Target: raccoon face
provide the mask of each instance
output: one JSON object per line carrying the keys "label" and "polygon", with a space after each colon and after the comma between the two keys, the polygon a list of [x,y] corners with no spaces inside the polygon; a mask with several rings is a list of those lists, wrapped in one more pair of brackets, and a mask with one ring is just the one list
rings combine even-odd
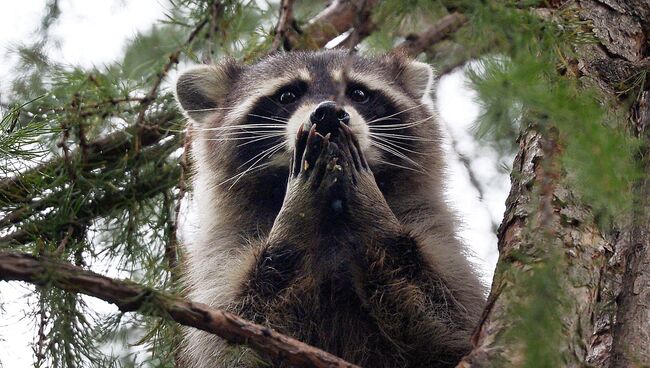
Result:
{"label": "raccoon face", "polygon": [[233,185],[239,181],[279,172],[287,173],[290,158],[298,128],[316,124],[318,133],[336,136],[340,123],[348,125],[357,138],[375,175],[384,172],[399,173],[403,172],[432,174],[429,170],[440,152],[438,141],[440,136],[435,125],[431,97],[433,73],[427,64],[392,55],[374,58],[351,55],[344,51],[323,51],[280,54],[268,57],[252,65],[245,66],[229,59],[218,65],[198,67],[187,71],[179,77],[176,88],[177,98],[182,108],[193,122],[193,140],[199,143],[202,157],[194,157],[199,161],[209,162],[223,184]]}

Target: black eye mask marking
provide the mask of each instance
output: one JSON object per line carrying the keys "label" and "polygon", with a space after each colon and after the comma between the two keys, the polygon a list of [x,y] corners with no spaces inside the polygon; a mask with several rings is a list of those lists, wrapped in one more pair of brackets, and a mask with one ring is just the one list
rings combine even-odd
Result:
{"label": "black eye mask marking", "polygon": [[299,80],[281,87],[271,95],[263,96],[258,99],[246,116],[241,120],[240,124],[246,124],[251,126],[246,129],[249,133],[245,136],[249,140],[242,140],[237,151],[238,159],[242,162],[247,162],[263,151],[271,148],[283,142],[285,138],[283,134],[278,134],[284,131],[284,127],[299,105],[299,101],[307,92],[308,87],[307,82]]}
{"label": "black eye mask marking", "polygon": [[[346,96],[350,102],[364,118],[368,122],[395,114],[399,112],[397,105],[386,95],[381,91],[369,89],[361,83],[353,82],[348,82]],[[371,128],[375,126],[400,123],[405,116],[398,114],[386,120],[382,120],[377,122],[370,123]]]}
{"label": "black eye mask marking", "polygon": [[273,94],[272,99],[276,101],[282,105],[287,105],[292,104],[299,101],[302,96],[307,92],[307,83],[304,81],[296,81],[278,89],[278,91]]}

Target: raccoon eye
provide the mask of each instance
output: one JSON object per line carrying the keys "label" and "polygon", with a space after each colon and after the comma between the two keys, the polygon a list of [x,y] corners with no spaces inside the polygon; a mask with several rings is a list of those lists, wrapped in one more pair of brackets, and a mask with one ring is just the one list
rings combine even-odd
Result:
{"label": "raccoon eye", "polygon": [[296,101],[297,100],[297,96],[294,92],[287,90],[285,91],[284,91],[279,94],[278,101],[283,104],[288,104]]}
{"label": "raccoon eye", "polygon": [[359,103],[367,103],[369,100],[369,94],[365,89],[361,88],[354,88],[349,92],[349,96],[352,101]]}

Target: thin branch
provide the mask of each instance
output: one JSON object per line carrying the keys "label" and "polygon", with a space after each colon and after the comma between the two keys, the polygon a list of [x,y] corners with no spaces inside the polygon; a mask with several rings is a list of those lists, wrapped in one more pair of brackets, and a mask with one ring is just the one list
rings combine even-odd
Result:
{"label": "thin branch", "polygon": [[44,365],[46,357],[45,348],[48,339],[45,330],[47,326],[48,322],[47,315],[45,309],[45,301],[41,294],[39,297],[39,315],[38,330],[37,334],[38,338],[36,343],[32,348],[36,360],[34,363],[34,367],[41,367]]}
{"label": "thin branch", "polygon": [[470,54],[465,57],[460,59],[453,63],[445,66],[441,68],[435,68],[435,79],[438,80],[444,76],[453,72],[458,68],[462,68],[469,62],[474,59],[474,55]]}
{"label": "thin branch", "polygon": [[140,105],[140,110],[136,120],[135,125],[137,130],[135,144],[134,146],[135,152],[139,152],[141,145],[141,139],[140,137],[144,129],[143,125],[147,109],[155,100],[157,96],[159,88],[165,78],[173,66],[179,62],[179,57],[187,45],[191,44],[200,32],[210,20],[208,16],[199,22],[182,45],[169,55],[167,63],[163,67],[151,88]]}
{"label": "thin branch", "polygon": [[356,45],[360,42],[359,29],[362,22],[367,20],[363,18],[370,18],[370,15],[366,11],[367,0],[362,0],[358,5],[358,11],[356,14],[352,29],[348,36],[348,42],[346,42],[349,46],[346,60],[342,69],[342,76],[338,84],[338,93],[334,102],[341,103],[344,97],[346,89],[346,82],[348,79],[349,72],[352,66],[353,61],[352,57],[355,51]]}
{"label": "thin branch", "polygon": [[352,50],[364,39],[372,33],[377,28],[377,24],[373,22],[371,14],[368,7],[368,1],[363,1],[359,4],[360,8],[356,15],[353,27],[347,36],[334,47]]}
{"label": "thin branch", "polygon": [[217,22],[218,17],[221,3],[217,1],[214,1],[210,8],[210,26],[208,32],[207,53],[206,51],[207,57],[203,58],[209,63],[213,63],[213,56],[214,52],[213,45],[215,37],[216,32],[218,27]]}
{"label": "thin branch", "polygon": [[50,285],[67,291],[89,295],[116,305],[123,312],[137,311],[144,314],[161,317],[220,336],[231,343],[247,345],[265,357],[269,357],[275,361],[285,361],[288,366],[325,368],[338,367],[355,368],[356,366],[317,348],[313,347],[260,325],[255,324],[230,313],[211,308],[203,304],[191,302],[165,294],[159,291],[130,282],[115,280],[70,264],[45,257],[36,257],[22,253],[5,251],[0,253],[0,280],[18,280],[40,285]]}
{"label": "thin branch", "polygon": [[174,217],[170,225],[170,231],[168,243],[165,249],[165,258],[167,259],[172,278],[175,282],[178,278],[177,274],[178,272],[179,257],[178,244],[178,227],[181,208],[181,205],[187,190],[187,176],[189,172],[190,165],[189,160],[189,153],[191,146],[191,130],[187,129],[183,138],[183,152],[179,163],[180,165],[180,177],[178,183],[179,192],[176,201],[173,214]]}
{"label": "thin branch", "polygon": [[[470,184],[476,189],[479,195],[479,199],[482,204],[487,208],[485,201],[485,192],[480,182],[471,166],[471,162],[470,158],[459,150],[459,143],[450,131],[449,127],[447,127],[448,134],[451,141],[451,145],[452,149],[457,156],[460,161],[463,165],[465,169],[468,174],[470,180]],[[498,225],[490,215],[490,219],[491,229],[496,236],[498,230],[499,224]]]}
{"label": "thin branch", "polygon": [[294,22],[293,13],[293,5],[296,0],[282,0],[280,8],[280,15],[277,24],[275,28],[275,34],[273,42],[271,47],[271,51],[276,51],[280,49],[281,45],[285,44],[286,35],[289,29]]}
{"label": "thin branch", "polygon": [[76,172],[72,164],[69,147],[67,143],[70,137],[70,128],[68,123],[62,122],[60,126],[61,128],[61,136],[59,141],[57,145],[62,150],[63,154],[63,162],[71,182],[73,184],[76,180]]}
{"label": "thin branch", "polygon": [[455,12],[444,17],[435,24],[421,33],[408,36],[406,40],[394,48],[392,52],[401,53],[413,57],[426,50],[436,43],[448,37],[454,32],[467,22],[467,18],[461,13]]}

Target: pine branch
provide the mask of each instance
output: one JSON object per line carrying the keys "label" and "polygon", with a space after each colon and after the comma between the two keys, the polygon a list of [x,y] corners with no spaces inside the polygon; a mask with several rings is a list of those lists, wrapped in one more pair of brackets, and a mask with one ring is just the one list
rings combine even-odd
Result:
{"label": "pine branch", "polygon": [[[27,220],[32,216],[49,207],[56,206],[67,200],[67,192],[55,191],[54,192],[38,200],[20,207],[8,213],[2,218],[0,218],[0,230],[4,230],[11,225],[17,224]],[[173,138],[162,144],[147,148],[140,157],[140,161],[145,162],[158,159],[166,153],[168,154],[174,147],[178,146],[179,142],[178,136],[173,136]],[[40,221],[41,226],[37,228],[46,228],[45,224],[50,221]],[[82,205],[78,213],[88,213]],[[125,192],[137,190],[128,187],[120,193]],[[126,194],[118,194],[115,198],[124,198]],[[181,174],[183,169],[181,166]],[[111,193],[116,194],[112,190]],[[160,176],[155,177],[160,178]]]}
{"label": "pine branch", "polygon": [[[128,185],[120,190],[106,190],[105,194],[98,198],[89,201],[75,211],[77,221],[86,223],[96,218],[105,216],[128,205],[133,200],[142,200],[154,197],[169,187],[176,185],[182,169],[176,165],[168,165],[141,179],[136,184]],[[0,245],[12,245],[29,243],[36,237],[43,239],[54,238],[65,231],[70,224],[61,222],[57,220],[56,214],[52,214],[39,221],[24,224],[17,230],[0,238]],[[53,206],[66,198],[58,198],[59,192],[53,194],[38,202],[38,207]],[[161,151],[168,151],[170,146],[175,146],[179,143],[173,140],[155,148],[150,152],[146,152],[153,158],[160,156]],[[24,207],[16,211],[20,211],[21,220],[26,220],[29,215],[39,208]],[[145,160],[150,157],[140,157]],[[13,212],[8,215],[13,216]],[[4,217],[1,221],[5,222]]]}
{"label": "pine branch", "polygon": [[454,32],[467,22],[467,18],[462,14],[455,12],[444,17],[436,23],[421,33],[408,36],[406,40],[396,47],[393,51],[413,57],[426,50],[438,42],[448,37]]}
{"label": "pine branch", "polygon": [[132,282],[115,280],[64,262],[45,257],[36,257],[22,253],[5,251],[0,253],[0,279],[7,281],[16,280],[41,285],[50,285],[70,292],[81,293],[95,297],[116,305],[123,312],[136,312],[156,316],[175,321],[183,325],[193,327],[219,336],[231,343],[247,345],[262,355],[277,361],[285,361],[289,366],[322,368],[341,367],[355,368],[356,366],[321,350],[279,333],[273,330],[253,323],[227,312],[211,308],[206,305],[187,301]]}
{"label": "pine branch", "polygon": [[[171,127],[171,122],[176,119],[164,119],[161,123],[169,123],[152,126],[144,123],[147,109],[157,99],[160,86],[172,67],[178,63],[180,55],[185,47],[191,44],[208,22],[208,17],[197,24],[188,37],[185,43],[170,54],[169,59],[162,69],[150,90],[144,98],[138,99],[139,105],[139,112],[134,126],[95,141],[86,143],[83,147],[83,152],[76,152],[68,154],[72,161],[76,155],[83,155],[85,159],[91,166],[86,165],[83,169],[90,170],[94,169],[92,162],[104,162],[114,154],[123,154],[133,146],[137,152],[144,147],[158,142],[162,135],[158,134],[160,128]],[[0,202],[20,203],[29,201],[29,187],[28,182],[35,177],[54,177],[53,173],[64,163],[64,159],[58,158],[47,162],[14,177],[0,180]],[[135,142],[130,138],[135,135]],[[115,99],[116,103],[123,100]],[[177,115],[173,111],[171,115]]]}
{"label": "pine branch", "polygon": [[[134,136],[136,132],[136,127],[131,127],[112,133],[106,136],[87,143],[85,153],[87,159],[82,168],[83,171],[88,172],[101,167],[107,163],[121,159],[132,148]],[[19,203],[25,203],[30,201],[30,193],[31,189],[29,183],[37,179],[41,180],[56,177],[56,173],[64,164],[63,158],[59,157],[41,164],[16,176],[0,180],[0,202]],[[176,123],[180,115],[175,111],[166,111],[149,119],[156,124],[149,124],[141,131],[140,142],[143,147],[157,144],[161,139],[170,135],[177,135]],[[80,150],[75,150],[69,154],[73,162],[83,154]]]}

